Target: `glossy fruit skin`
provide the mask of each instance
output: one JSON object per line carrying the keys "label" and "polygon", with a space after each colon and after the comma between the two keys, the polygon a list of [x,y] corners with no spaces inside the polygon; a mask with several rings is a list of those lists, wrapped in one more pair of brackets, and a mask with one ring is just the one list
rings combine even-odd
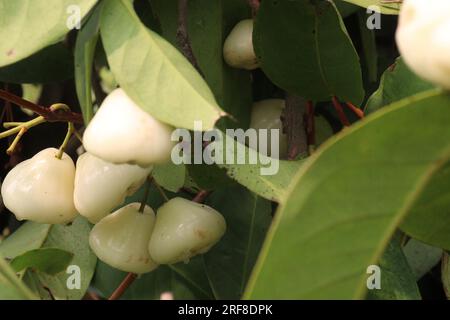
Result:
{"label": "glossy fruit skin", "polygon": [[77,161],[75,178],[74,199],[75,206],[79,213],[85,217],[92,223],[96,223],[111,212],[115,208],[122,204],[126,197],[137,191],[142,185],[152,170],[152,166],[144,168],[137,165],[127,164],[115,164],[107,162],[91,154],[86,152],[79,157]]}
{"label": "glossy fruit skin", "polygon": [[153,260],[161,264],[172,264],[183,261],[186,262],[195,255],[207,252],[213,245],[217,243],[224,234],[226,230],[226,222],[222,215],[211,207],[193,202],[182,198],[177,197],[170,200],[157,210],[157,216],[155,225],[148,249]]}
{"label": "glossy fruit skin", "polygon": [[253,48],[253,26],[254,24],[252,19],[247,19],[239,22],[232,30],[224,42],[223,51],[223,55],[226,63],[232,67],[237,68],[251,70],[255,69],[259,67],[259,63]]}
{"label": "glossy fruit skin", "polygon": [[439,86],[450,90],[450,1],[440,0],[406,0],[402,5],[399,17],[399,22],[396,34],[396,42],[403,59],[408,66],[417,74],[423,78]]}
{"label": "glossy fruit skin", "polygon": [[133,203],[121,208],[107,216],[94,226],[90,233],[89,242],[91,248],[98,258],[107,264],[117,269],[138,274],[146,273],[156,269],[158,265],[151,258],[148,252],[148,245],[154,224],[155,220],[155,215],[153,209],[146,205],[143,213],[139,212],[140,203]]}
{"label": "glossy fruit skin", "polygon": [[[283,111],[285,107],[285,100],[279,99],[265,99],[267,100],[262,100],[253,104],[250,124],[250,128],[259,129],[279,129],[279,154],[278,158],[285,158],[287,154],[287,135],[283,133],[283,125],[281,120],[281,116]],[[267,152],[260,152],[266,155],[272,155],[270,140],[270,133],[267,139],[269,144],[268,145]]]}
{"label": "glossy fruit skin", "polygon": [[75,166],[72,160],[68,155],[64,153],[61,159],[56,158],[58,150],[54,148],[48,148],[41,151],[31,158],[20,163],[8,173],[2,185],[1,191],[5,206],[12,212],[13,212],[18,220],[31,220],[39,223],[60,224],[71,222],[77,215],[73,200],[74,181],[75,173]]}
{"label": "glossy fruit skin", "polygon": [[86,128],[83,138],[83,145],[88,152],[106,161],[113,163],[132,163],[147,167],[152,164],[169,162],[172,149],[175,144],[171,139],[173,128],[157,120],[144,111],[129,98],[123,89],[119,88],[111,92],[104,101],[92,120]]}

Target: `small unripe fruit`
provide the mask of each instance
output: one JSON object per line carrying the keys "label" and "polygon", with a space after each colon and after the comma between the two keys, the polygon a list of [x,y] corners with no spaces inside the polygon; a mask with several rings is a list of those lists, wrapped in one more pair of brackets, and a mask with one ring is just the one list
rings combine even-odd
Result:
{"label": "small unripe fruit", "polygon": [[152,164],[166,162],[170,159],[171,151],[176,142],[170,141],[173,128],[157,120],[144,111],[127,96],[124,90],[119,88],[110,93],[104,101],[92,120],[86,128],[83,138],[83,143],[85,148],[88,152],[101,158],[106,161],[114,163],[134,163],[146,167]]}
{"label": "small unripe fruit", "polygon": [[20,163],[8,173],[2,185],[1,191],[5,206],[12,212],[13,212],[18,220],[31,220],[40,223],[56,224],[67,223],[73,220],[77,214],[74,204],[73,199],[75,168],[73,161],[67,154],[63,153],[62,159],[57,159],[58,150],[54,148],[48,148],[41,151],[31,158]]}
{"label": "small unripe fruit", "polygon": [[287,135],[283,133],[283,125],[281,120],[281,116],[285,106],[285,100],[279,99],[268,99],[253,103],[250,125],[250,128],[257,129],[268,129],[267,146],[267,152],[262,151],[260,150],[261,153],[272,157],[271,140],[270,129],[279,129],[279,135],[278,143],[279,147],[279,158],[284,158],[287,154]]}
{"label": "small unripe fruit", "polygon": [[450,90],[450,1],[446,0],[406,0],[402,5],[399,17],[399,22],[396,34],[396,41],[400,52],[406,64],[416,73],[423,78],[435,84]]}
{"label": "small unripe fruit", "polygon": [[125,198],[135,192],[145,181],[152,169],[152,167],[143,168],[137,165],[127,164],[113,164],[105,161],[89,153],[84,153],[78,158],[76,166],[74,197],[75,206],[79,213],[84,216],[92,223],[96,223],[111,212],[115,208],[124,202]]}
{"label": "small unripe fruit", "polygon": [[183,261],[185,262],[195,255],[207,252],[212,246],[218,242],[225,232],[226,228],[226,223],[222,215],[211,207],[181,198],[173,198],[157,210],[157,214],[156,221],[148,248],[151,256],[156,263],[165,264],[172,264]]}
{"label": "small unripe fruit", "polygon": [[120,270],[140,274],[150,272],[158,266],[151,258],[148,252],[148,245],[154,224],[155,218],[154,212],[150,207],[146,206],[143,212],[139,212],[140,203],[132,203],[103,218],[100,222],[95,225],[91,231],[89,239],[90,247],[99,259],[111,266]]}
{"label": "small unripe fruit", "polygon": [[253,44],[253,19],[247,19],[238,23],[231,31],[224,43],[223,53],[226,63],[232,67],[250,70],[255,69],[259,67],[259,63],[254,51]]}

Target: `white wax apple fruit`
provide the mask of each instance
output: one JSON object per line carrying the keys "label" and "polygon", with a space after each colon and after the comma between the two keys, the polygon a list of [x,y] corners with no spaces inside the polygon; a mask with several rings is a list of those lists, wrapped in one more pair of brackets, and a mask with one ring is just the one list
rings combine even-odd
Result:
{"label": "white wax apple fruit", "polygon": [[152,164],[167,162],[170,158],[172,148],[176,143],[170,140],[173,128],[159,121],[144,111],[127,95],[123,89],[119,88],[109,94],[104,101],[92,120],[86,128],[83,138],[83,145],[88,152],[97,156],[108,162],[117,163],[134,163],[146,167]]}
{"label": "white wax apple fruit", "polygon": [[231,31],[224,43],[223,50],[223,55],[226,63],[232,67],[237,68],[251,70],[255,69],[259,67],[259,63],[255,53],[253,45],[253,19],[246,19],[239,22]]}
{"label": "white wax apple fruit", "polygon": [[157,268],[158,264],[153,261],[148,252],[148,246],[154,225],[155,219],[155,215],[153,209],[146,205],[142,213],[139,211],[140,203],[131,203],[107,216],[94,226],[89,237],[89,243],[91,248],[98,258],[107,264],[122,271],[140,274],[149,272]]}
{"label": "white wax apple fruit", "polygon": [[57,158],[58,150],[54,148],[48,148],[41,151],[31,158],[20,163],[11,170],[7,175],[2,185],[1,191],[5,206],[15,215],[18,220],[31,220],[39,223],[58,224],[67,223],[72,221],[76,217],[77,213],[73,200],[75,170],[75,166],[72,160],[67,154],[63,153],[61,159]]}
{"label": "white wax apple fruit", "polygon": [[283,125],[281,120],[281,116],[285,106],[285,100],[281,99],[268,99],[253,103],[251,118],[250,124],[250,128],[257,129],[268,129],[267,144],[267,150],[260,150],[261,153],[270,156],[276,157],[274,152],[272,150],[270,129],[279,129],[279,140],[278,138],[279,153],[277,158],[284,158],[287,154],[287,135],[283,133]]}
{"label": "white wax apple fruit", "polygon": [[406,0],[402,5],[399,16],[399,21],[396,33],[396,41],[400,52],[406,64],[417,74],[421,77],[439,86],[450,90],[450,1],[446,0]]}
{"label": "white wax apple fruit", "polygon": [[211,207],[181,198],[177,197],[172,199],[167,202],[157,210],[156,221],[150,241],[148,249],[153,260],[160,264],[172,264],[183,261],[186,262],[193,256],[207,252],[213,246],[217,243],[224,234],[226,229],[226,222],[222,215],[217,211]]}
{"label": "white wax apple fruit", "polygon": [[75,206],[79,213],[85,217],[92,223],[96,223],[111,212],[115,208],[124,202],[125,198],[138,190],[152,170],[152,166],[144,168],[137,165],[129,164],[115,164],[107,162],[87,152],[78,157],[76,168],[74,194],[74,200]]}

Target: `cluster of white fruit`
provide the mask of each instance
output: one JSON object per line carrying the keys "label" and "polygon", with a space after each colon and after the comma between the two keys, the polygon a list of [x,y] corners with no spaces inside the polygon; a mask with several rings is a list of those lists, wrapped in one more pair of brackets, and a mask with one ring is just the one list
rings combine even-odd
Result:
{"label": "cluster of white fruit", "polygon": [[446,0],[405,0],[402,5],[399,17],[399,23],[396,35],[396,41],[400,52],[407,65],[418,75],[431,82],[446,89],[450,89],[450,1]]}
{"label": "cluster of white fruit", "polygon": [[94,253],[104,262],[123,271],[141,273],[152,271],[160,264],[171,264],[188,260],[193,256],[207,251],[225,234],[226,224],[221,214],[210,207],[180,198],[173,198],[157,210],[156,219],[153,209],[146,205],[134,203],[125,206],[110,214],[114,209],[123,204],[125,198],[143,185],[152,170],[152,165],[168,161],[174,143],[170,139],[172,128],[160,122],[140,109],[125,93],[122,89],[115,89],[105,100],[86,130],[83,139],[83,145],[87,151],[78,158],[76,167],[70,157],[64,153],[58,158],[59,150],[52,148],[43,150],[30,159],[23,161],[10,171],[4,180],[1,190],[5,206],[20,220],[26,219],[41,223],[57,224],[71,222],[79,213],[95,224],[91,232],[89,242]]}

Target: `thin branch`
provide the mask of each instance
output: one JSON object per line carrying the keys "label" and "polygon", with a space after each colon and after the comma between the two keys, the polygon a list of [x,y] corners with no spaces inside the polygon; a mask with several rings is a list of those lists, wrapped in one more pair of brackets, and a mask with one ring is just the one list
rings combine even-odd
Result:
{"label": "thin branch", "polygon": [[346,106],[361,119],[364,118],[365,114],[364,114],[363,110],[362,110],[351,103],[350,102],[346,102]]}
{"label": "thin branch", "polygon": [[340,120],[343,126],[350,126],[350,123],[344,111],[342,106],[338,100],[334,95],[332,98],[333,107],[334,106]]}
{"label": "thin branch", "polygon": [[193,51],[192,47],[190,43],[188,32],[188,0],[178,0],[178,24],[176,36],[179,47],[183,54],[196,69],[202,77],[204,77]]}
{"label": "thin branch", "polygon": [[24,108],[32,111],[44,117],[46,121],[51,122],[63,121],[64,122],[83,123],[83,119],[81,114],[65,110],[57,110],[53,111],[49,108],[44,107],[23,99],[15,95],[4,90],[0,89],[0,98],[11,103],[15,104]]}
{"label": "thin branch", "polygon": [[118,300],[123,295],[126,290],[134,281],[137,277],[137,274],[133,273],[128,273],[124,279],[121,283],[112,294],[108,299],[109,300]]}
{"label": "thin branch", "polygon": [[199,203],[203,203],[206,198],[209,194],[211,192],[204,190],[202,190],[197,193],[197,195],[191,200],[194,202]]}
{"label": "thin branch", "polygon": [[250,7],[252,10],[252,17],[255,17],[259,9],[260,4],[260,0],[248,0],[248,3]]}
{"label": "thin branch", "polygon": [[311,100],[307,101],[306,112],[306,124],[308,146],[315,146],[316,142],[315,131],[315,126],[314,109],[314,105],[313,103]]}
{"label": "thin branch", "polygon": [[292,160],[296,159],[298,155],[306,154],[308,149],[307,136],[306,129],[304,123],[304,118],[306,102],[303,98],[293,94],[286,94],[286,106],[282,116],[283,128],[283,132],[286,133],[288,142],[288,154],[287,156],[288,160]]}

